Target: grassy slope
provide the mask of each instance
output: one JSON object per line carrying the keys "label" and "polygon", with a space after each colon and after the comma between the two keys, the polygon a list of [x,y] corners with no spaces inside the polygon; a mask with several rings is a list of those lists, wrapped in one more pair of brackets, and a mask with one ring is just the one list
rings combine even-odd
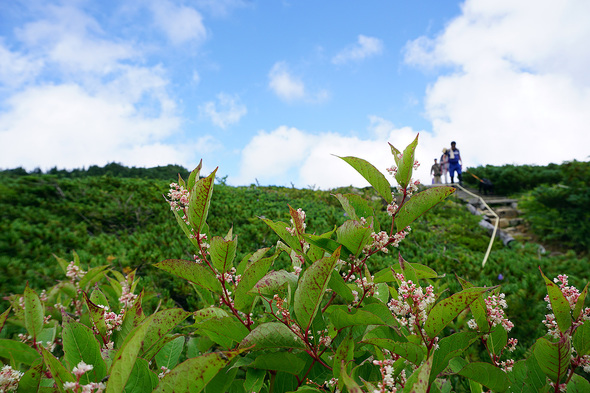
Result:
{"label": "grassy slope", "polygon": [[[186,307],[195,307],[196,301],[189,286],[150,266],[167,258],[191,258],[192,253],[188,241],[177,227],[162,195],[167,192],[167,182],[158,180],[124,179],[106,176],[69,179],[45,175],[30,175],[21,177],[0,176],[0,286],[2,295],[22,292],[27,281],[34,287],[40,288],[53,283],[60,275],[51,253],[70,259],[72,250],[76,250],[84,263],[94,266],[107,263],[107,258],[113,255],[115,267],[137,269],[145,284]],[[578,259],[574,253],[556,257],[541,255],[534,244],[508,249],[496,241],[485,270],[480,267],[489,239],[485,231],[478,226],[478,218],[471,215],[460,202],[451,198],[430,211],[416,222],[410,235],[397,249],[407,261],[425,264],[446,275],[436,284],[454,291],[459,289],[454,273],[480,286],[502,285],[509,304],[508,315],[515,323],[515,336],[526,343],[545,333],[540,323],[546,310],[542,299],[546,293],[537,267],[550,277],[563,273],[573,276],[570,283],[581,288],[589,280],[588,258]],[[239,238],[239,258],[259,248],[273,246],[279,238],[256,216],[289,222],[288,204],[295,208],[303,208],[307,213],[308,232],[324,233],[341,224],[346,218],[336,199],[328,192],[272,187],[240,187],[216,186],[208,219],[212,235],[224,235],[231,226]],[[396,250],[388,255],[376,257],[370,261],[375,272],[397,261]],[[387,215],[381,209],[379,222],[387,222]],[[371,192],[360,190],[369,198]],[[279,265],[288,263],[283,257]],[[467,321],[458,320],[460,326]]]}

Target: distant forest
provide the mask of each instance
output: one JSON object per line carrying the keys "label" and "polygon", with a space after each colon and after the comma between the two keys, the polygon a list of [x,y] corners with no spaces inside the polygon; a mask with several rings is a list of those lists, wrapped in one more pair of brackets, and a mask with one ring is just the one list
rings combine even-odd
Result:
{"label": "distant forest", "polygon": [[44,175],[54,175],[60,178],[79,178],[100,176],[104,175],[121,178],[137,178],[150,179],[169,180],[177,178],[179,173],[184,178],[188,178],[189,170],[179,165],[172,165],[160,166],[149,168],[128,167],[114,162],[106,164],[103,168],[94,164],[86,169],[73,169],[71,170],[52,168],[44,173],[39,167],[29,172],[21,167],[13,169],[1,170],[0,175],[11,176]]}

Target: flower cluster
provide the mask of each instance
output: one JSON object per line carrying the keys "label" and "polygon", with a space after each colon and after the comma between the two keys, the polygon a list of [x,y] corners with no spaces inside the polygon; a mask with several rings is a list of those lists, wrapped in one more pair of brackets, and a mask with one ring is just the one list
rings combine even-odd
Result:
{"label": "flower cluster", "polygon": [[170,189],[168,193],[168,203],[170,204],[171,210],[179,211],[183,209],[188,206],[189,200],[189,191],[182,186],[174,182],[170,184]]}
{"label": "flower cluster", "polygon": [[373,365],[379,366],[382,380],[378,383],[377,387],[378,388],[371,393],[395,393],[404,388],[407,381],[405,370],[402,370],[397,377],[398,386],[396,386],[396,378],[394,375],[394,370],[393,363],[400,357],[395,354],[389,353],[390,359],[378,360],[373,360]]}
{"label": "flower cluster", "polygon": [[406,195],[406,196],[410,196],[417,191],[418,191],[418,186],[420,185],[420,181],[416,180],[410,179],[408,185],[405,189],[401,186],[397,186],[397,191],[400,193],[404,193],[404,190]]}
{"label": "flower cluster", "polygon": [[233,267],[227,272],[222,274],[218,273],[216,276],[218,280],[222,280],[226,282],[225,283],[229,284],[236,285],[240,282],[241,278],[241,275],[236,275],[236,269],[237,268]]}
{"label": "flower cluster", "polygon": [[[504,309],[507,308],[507,304],[505,300],[505,294],[502,293],[498,295],[490,295],[485,300],[487,320],[490,328],[501,324],[508,333],[515,325],[505,317]],[[472,319],[467,322],[468,327],[475,330],[477,327],[476,319]],[[517,341],[516,339],[510,339]]]}
{"label": "flower cluster", "polygon": [[79,281],[86,273],[85,271],[81,270],[81,268],[80,267],[76,265],[74,261],[73,261],[69,263],[67,267],[66,276],[72,280],[73,281]]}
{"label": "flower cluster", "polygon": [[158,375],[159,380],[160,380],[172,370],[169,369],[165,366],[161,366],[161,370],[162,370]]}
{"label": "flower cluster", "polygon": [[122,287],[122,294],[119,298],[119,301],[122,305],[121,315],[125,311],[123,310],[131,308],[135,302],[136,298],[137,300],[138,295],[132,293],[130,284],[128,281],[124,281],[120,283]]}
{"label": "flower cluster", "polygon": [[398,291],[398,299],[393,298],[388,302],[388,306],[393,315],[400,324],[409,328],[410,332],[414,332],[414,327],[421,327],[427,318],[427,308],[435,302],[434,288],[430,285],[424,289],[411,281],[405,281],[403,274],[397,273],[396,278],[401,282]]}
{"label": "flower cluster", "polygon": [[[558,275],[557,278],[554,278],[554,282],[559,285],[560,290],[570,306],[570,310],[574,310],[580,294],[579,290],[572,286],[568,286],[568,275]],[[548,334],[557,339],[560,337],[560,333],[554,313],[545,314],[545,319],[542,321],[548,329]],[[578,318],[573,324],[573,328],[576,328],[582,324],[586,320],[590,320],[590,308],[584,308]],[[547,308],[552,311],[552,306],[550,300],[549,295],[546,295],[544,300],[547,302]]]}
{"label": "flower cluster", "polygon": [[380,251],[384,253],[388,253],[387,246],[390,240],[389,236],[386,231],[381,231],[378,233],[373,232],[371,235],[373,242],[368,244],[364,247],[363,252],[367,254],[370,250],[375,249]]}
{"label": "flower cluster", "polygon": [[411,230],[410,226],[406,226],[403,230],[398,232],[392,236],[391,237],[392,241],[392,245],[397,248],[401,242],[408,235]]}
{"label": "flower cluster", "polygon": [[18,390],[18,385],[20,380],[23,375],[24,374],[16,370],[12,369],[12,367],[8,365],[4,365],[0,373],[0,392],[10,392]]}
{"label": "flower cluster", "polygon": [[103,383],[99,382],[99,383],[92,382],[86,385],[80,385],[80,379],[82,375],[89,371],[93,370],[93,365],[89,365],[82,361],[71,371],[77,378],[76,382],[64,382],[64,390],[71,390],[76,393],[100,393],[104,391],[106,387]]}
{"label": "flower cluster", "polygon": [[398,212],[399,207],[396,202],[395,197],[391,203],[392,204],[388,204],[386,210],[388,215],[391,217],[396,214],[397,210]]}

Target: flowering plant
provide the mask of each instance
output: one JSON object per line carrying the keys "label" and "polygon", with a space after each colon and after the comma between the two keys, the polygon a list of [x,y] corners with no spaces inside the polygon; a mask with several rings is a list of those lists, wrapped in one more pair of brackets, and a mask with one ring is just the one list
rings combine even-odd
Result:
{"label": "flowering plant", "polygon": [[[458,277],[463,290],[450,295],[436,290],[438,273],[423,264],[407,262],[399,253],[388,268],[373,273],[368,262],[372,255],[393,251],[410,232],[410,224],[454,191],[451,187],[433,187],[420,192],[411,174],[418,164],[414,158],[418,137],[403,152],[390,145],[395,165],[387,170],[398,183],[394,188],[382,173],[362,158],[340,157],[358,171],[385,201],[391,222],[380,223],[370,203],[354,194],[335,194],[349,219],[340,226],[324,234],[308,233],[305,211],[289,207],[290,223],[261,218],[280,238],[276,247],[257,250],[236,261],[238,238],[231,229],[222,237],[210,233],[207,220],[216,172],[200,178],[201,163],[186,180],[179,177],[167,196],[172,212],[195,251],[192,260],[168,259],[154,266],[191,282],[203,307],[191,313],[179,308],[159,310],[148,316],[143,311],[144,292],[136,293],[138,281],[133,271],[126,276],[104,265],[84,271],[76,253],[72,262],[56,258],[67,279],[39,294],[27,286],[24,294],[11,296],[11,307],[0,315],[0,331],[7,322],[24,327],[18,340],[0,339],[0,358],[7,363],[2,369],[0,391],[119,392],[245,392],[447,392],[460,387],[455,381],[467,381],[472,392],[527,392],[590,391],[590,384],[575,371],[590,369],[590,309],[584,307],[587,291],[568,286],[567,276],[559,276],[554,282],[545,277],[551,314],[546,315],[547,336],[539,338],[525,359],[517,361],[508,357],[519,342],[508,335],[514,324],[505,315],[506,302],[498,287],[477,287]],[[451,331],[448,326],[461,314],[471,313],[467,331]],[[468,349],[482,344],[490,361],[472,360]],[[290,261],[289,268],[275,270],[275,262],[284,255]]]}

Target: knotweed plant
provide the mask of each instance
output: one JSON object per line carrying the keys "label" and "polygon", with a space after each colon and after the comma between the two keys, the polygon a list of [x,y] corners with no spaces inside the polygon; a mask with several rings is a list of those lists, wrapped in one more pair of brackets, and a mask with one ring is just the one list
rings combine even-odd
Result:
{"label": "knotweed plant", "polygon": [[[27,285],[23,294],[10,295],[11,307],[0,315],[0,331],[7,323],[20,330],[12,339],[0,339],[0,391],[119,392],[335,392],[449,392],[467,384],[472,392],[527,392],[590,391],[590,385],[579,373],[590,370],[590,308],[584,307],[588,286],[581,291],[568,285],[567,276],[558,276],[554,282],[545,277],[550,311],[543,322],[549,333],[537,341],[524,360],[511,358],[518,341],[508,336],[514,324],[507,318],[505,297],[498,287],[477,287],[458,277],[463,290],[452,294],[438,289],[439,274],[423,264],[404,260],[395,248],[411,234],[411,223],[456,190],[443,186],[421,190],[411,174],[419,165],[414,158],[418,137],[401,152],[390,144],[394,165],[387,169],[395,184],[367,161],[353,157],[339,157],[359,172],[383,200],[388,219],[380,223],[373,204],[355,194],[335,194],[348,220],[328,233],[315,233],[308,228],[306,211],[288,205],[290,220],[285,222],[260,217],[280,238],[276,246],[249,251],[237,261],[238,237],[230,227],[226,234],[212,234],[207,223],[216,172],[200,177],[201,162],[186,181],[179,176],[165,197],[191,248],[189,260],[171,259],[155,263],[155,267],[192,283],[201,306],[198,310],[164,309],[147,316],[143,310],[144,295],[134,271],[125,276],[107,266],[83,267],[76,253],[72,261],[56,258],[65,276],[62,282],[39,294]],[[390,267],[372,272],[368,260],[377,253],[389,255]],[[467,330],[453,331],[449,326],[459,315],[470,313]],[[479,342],[489,355],[481,360],[475,357]],[[277,268],[279,255],[291,262],[286,268]]]}

